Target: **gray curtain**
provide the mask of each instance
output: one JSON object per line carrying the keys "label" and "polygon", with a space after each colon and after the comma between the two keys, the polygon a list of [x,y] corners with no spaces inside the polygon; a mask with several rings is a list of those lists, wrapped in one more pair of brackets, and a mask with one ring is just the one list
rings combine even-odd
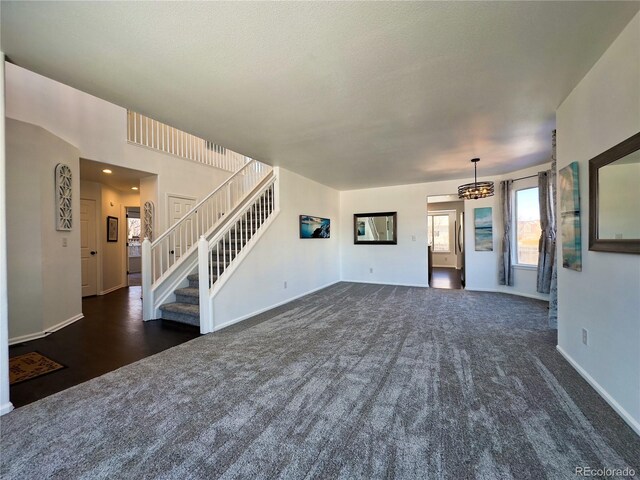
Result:
{"label": "gray curtain", "polygon": [[[558,298],[557,295],[557,248],[554,252],[554,259],[552,267],[552,274],[549,301],[549,327],[557,329]],[[552,197],[553,212],[557,212],[556,204],[557,194],[557,175],[556,152],[556,133],[555,129],[552,133],[552,151],[551,174],[551,184],[554,189]],[[557,234],[557,220],[554,215],[554,222],[553,229]]]}
{"label": "gray curtain", "polygon": [[511,196],[513,180],[501,181],[499,186],[501,209],[503,225],[503,237],[501,247],[501,254],[499,258],[499,285],[513,286],[514,282],[512,263],[511,245],[512,213]]}
{"label": "gray curtain", "polygon": [[555,213],[552,200],[554,193],[554,189],[551,183],[551,171],[538,172],[539,205],[541,234],[539,241],[539,254],[537,270],[537,291],[541,293],[549,293],[551,285],[552,273],[553,264],[555,260],[556,240],[555,223]]}

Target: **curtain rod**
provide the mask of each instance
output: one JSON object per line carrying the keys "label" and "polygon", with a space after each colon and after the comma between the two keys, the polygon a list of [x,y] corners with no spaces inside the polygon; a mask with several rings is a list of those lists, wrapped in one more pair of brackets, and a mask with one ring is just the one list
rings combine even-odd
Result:
{"label": "curtain rod", "polygon": [[535,175],[531,175],[514,179],[512,180],[515,181],[531,178],[538,177],[538,174],[533,174]]}

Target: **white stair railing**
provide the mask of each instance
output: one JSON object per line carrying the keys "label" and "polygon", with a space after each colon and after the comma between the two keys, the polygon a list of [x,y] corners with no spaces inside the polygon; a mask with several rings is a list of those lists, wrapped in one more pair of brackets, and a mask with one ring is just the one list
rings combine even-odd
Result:
{"label": "white stair railing", "polygon": [[200,238],[198,245],[198,265],[200,302],[199,300],[201,333],[208,333],[213,331],[213,320],[211,312],[211,300],[216,291],[221,288],[225,277],[230,274],[238,257],[251,247],[257,237],[257,232],[273,215],[277,210],[276,188],[277,176],[274,176],[264,188],[254,194],[248,202],[246,207],[235,213],[233,217],[228,220],[227,227],[220,230],[209,241],[204,237]]}
{"label": "white stair railing", "polygon": [[127,110],[127,140],[132,143],[157,150],[221,169],[234,172],[241,168],[250,158],[209,141],[175,128],[136,112]]}
{"label": "white stair railing", "polygon": [[150,278],[152,285],[158,282],[185,258],[193,249],[197,248],[197,242],[200,236],[207,235],[224,219],[223,217],[233,211],[245,198],[266,176],[273,168],[255,160],[248,163],[197,204],[175,224],[152,242],[145,258],[145,251],[143,247],[142,256],[143,268],[150,269]]}

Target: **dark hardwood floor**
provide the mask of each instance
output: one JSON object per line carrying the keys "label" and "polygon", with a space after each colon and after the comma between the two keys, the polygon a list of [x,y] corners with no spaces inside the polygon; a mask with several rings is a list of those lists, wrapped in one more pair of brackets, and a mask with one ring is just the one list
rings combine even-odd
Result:
{"label": "dark hardwood floor", "polygon": [[127,287],[104,296],[89,297],[82,300],[84,318],[46,337],[10,347],[9,353],[10,357],[36,351],[66,366],[67,368],[10,386],[10,398],[15,408],[19,407],[101,375],[199,336],[199,328],[163,320],[142,321],[141,287]]}
{"label": "dark hardwood floor", "polygon": [[433,267],[433,277],[430,285],[432,288],[453,289],[462,289],[461,278],[461,271],[453,268]]}

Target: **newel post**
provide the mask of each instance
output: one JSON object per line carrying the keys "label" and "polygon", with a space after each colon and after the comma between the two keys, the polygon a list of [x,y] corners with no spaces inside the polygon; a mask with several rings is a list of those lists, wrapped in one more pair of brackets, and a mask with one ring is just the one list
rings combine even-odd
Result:
{"label": "newel post", "polygon": [[147,236],[145,237],[141,246],[141,274],[143,310],[143,320],[145,321],[154,319],[154,303],[152,287],[152,267],[151,244]]}
{"label": "newel post", "polygon": [[209,243],[204,236],[200,236],[198,243],[198,264],[199,286],[199,303],[200,325],[200,334],[212,333],[213,329],[213,322],[209,292],[209,285],[210,281],[209,276]]}

